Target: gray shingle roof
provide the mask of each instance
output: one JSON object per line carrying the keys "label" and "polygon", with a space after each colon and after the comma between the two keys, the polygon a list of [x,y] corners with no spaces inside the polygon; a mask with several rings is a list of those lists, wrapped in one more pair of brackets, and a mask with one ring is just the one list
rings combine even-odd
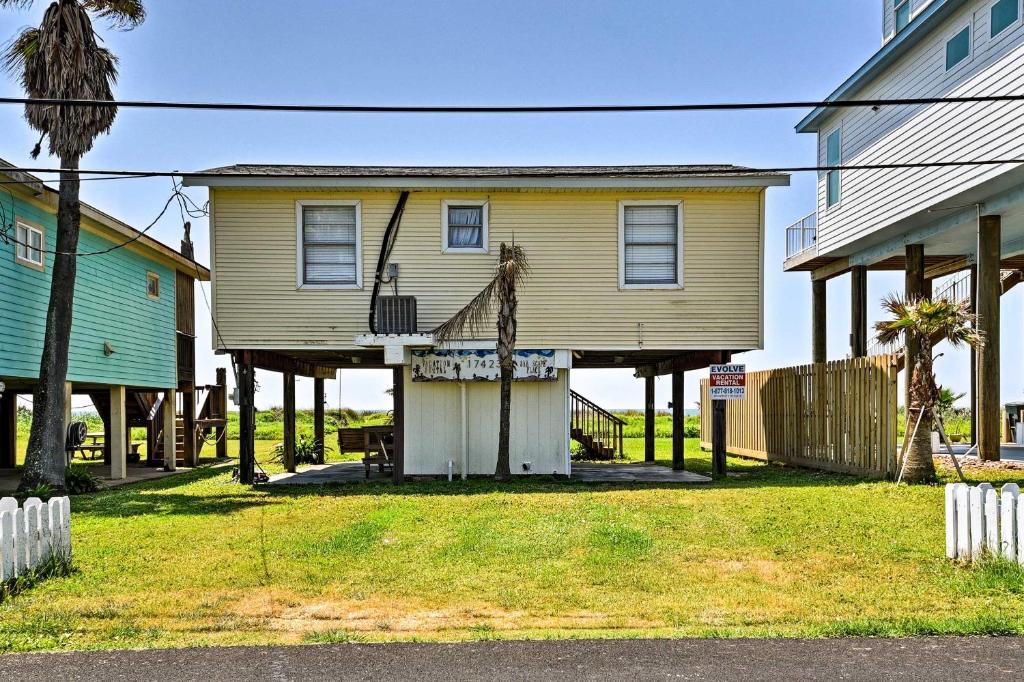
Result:
{"label": "gray shingle roof", "polygon": [[785,176],[784,173],[767,172],[731,165],[630,165],[608,166],[339,166],[239,164],[200,171],[200,175],[250,177],[434,177],[439,178],[578,177],[632,178],[669,177],[749,177]]}

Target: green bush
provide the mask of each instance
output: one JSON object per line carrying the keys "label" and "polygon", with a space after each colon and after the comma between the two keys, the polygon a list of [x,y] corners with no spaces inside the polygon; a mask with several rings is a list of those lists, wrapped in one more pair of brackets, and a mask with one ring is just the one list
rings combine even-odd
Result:
{"label": "green bush", "polygon": [[[296,441],[295,450],[296,464],[315,464],[318,460],[318,454],[317,441],[310,437],[308,438],[304,435],[299,435]],[[277,462],[283,462],[285,445],[284,443],[279,443],[273,448],[274,456],[272,461]],[[329,446],[324,446],[325,459],[327,453],[334,450]]]}
{"label": "green bush", "polygon": [[65,468],[65,486],[67,494],[72,495],[77,495],[94,492],[100,489],[101,483],[100,479],[96,476],[88,466],[80,464],[73,464]]}

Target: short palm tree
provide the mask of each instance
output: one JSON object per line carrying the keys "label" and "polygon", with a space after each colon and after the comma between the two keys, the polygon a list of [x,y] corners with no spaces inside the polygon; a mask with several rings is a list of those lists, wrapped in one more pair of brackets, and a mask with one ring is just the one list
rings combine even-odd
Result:
{"label": "short palm tree", "polygon": [[903,478],[909,482],[931,482],[936,476],[932,455],[930,435],[936,408],[940,402],[940,396],[933,372],[933,344],[936,339],[945,339],[954,347],[965,345],[977,347],[984,343],[981,334],[975,327],[976,317],[970,312],[969,303],[945,300],[914,299],[909,301],[894,295],[883,300],[883,308],[890,318],[876,323],[877,339],[884,344],[895,344],[912,335],[919,341],[917,357],[906,357],[906,366],[912,372],[908,398],[906,427],[908,435],[920,423],[904,457]]}
{"label": "short palm tree", "polygon": [[[33,418],[23,475],[20,486],[23,491],[45,483],[57,492],[64,489],[64,447],[65,383],[67,373],[76,267],[80,223],[79,182],[78,169],[81,157],[91,150],[97,136],[110,130],[118,109],[114,106],[80,106],[26,105],[25,115],[29,125],[40,133],[40,143],[32,153],[38,157],[44,138],[48,143],[48,152],[59,159],[61,167],[56,244],[51,273],[51,288],[38,384],[33,397]],[[61,99],[113,100],[112,87],[117,78],[117,57],[101,45],[92,24],[92,16],[108,21],[114,28],[131,29],[142,23],[146,15],[142,0],[56,0],[49,5],[39,26],[26,28],[9,43],[2,57],[5,69],[17,78],[30,98]],[[34,0],[0,0],[0,9],[30,7]]]}
{"label": "short palm tree", "polygon": [[514,374],[517,319],[517,288],[529,274],[529,265],[524,250],[517,244],[509,245],[503,242],[500,246],[499,257],[493,277],[477,296],[447,321],[433,331],[436,342],[440,343],[461,338],[467,330],[474,336],[483,326],[497,306],[497,352],[500,369],[500,407],[498,451],[495,478],[499,480],[511,480],[509,449],[510,445],[511,390]]}

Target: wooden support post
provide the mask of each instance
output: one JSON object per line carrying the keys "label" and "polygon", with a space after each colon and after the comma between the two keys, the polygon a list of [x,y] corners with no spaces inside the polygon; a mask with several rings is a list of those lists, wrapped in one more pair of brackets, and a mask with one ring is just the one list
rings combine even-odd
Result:
{"label": "wooden support post", "polygon": [[727,415],[726,400],[712,400],[712,468],[714,476],[724,476],[726,472],[726,437]]}
{"label": "wooden support post", "polygon": [[255,408],[254,404],[255,384],[255,369],[247,357],[237,364],[238,378],[240,435],[239,452],[239,481],[243,484],[250,484],[254,483],[255,445]]}
{"label": "wooden support post", "polygon": [[867,353],[867,270],[865,266],[853,266],[851,270],[851,351],[852,357],[865,357]]}
{"label": "wooden support post", "polygon": [[313,400],[314,404],[314,438],[317,455],[317,462],[322,464],[325,460],[325,386],[324,379],[320,378],[314,378],[314,396]]}
{"label": "wooden support post", "polygon": [[[972,345],[969,352],[970,362],[970,382],[969,393],[970,409],[969,438],[972,445],[977,443],[978,428],[977,399],[977,351]],[[973,265],[970,269],[969,285],[970,289],[970,312],[975,315],[977,311],[977,267]]]}
{"label": "wooden support post", "polygon": [[295,384],[295,377],[293,373],[285,372],[283,376],[283,438],[284,442],[283,463],[286,471],[294,473],[296,469],[296,453],[295,449],[296,429]]}
{"label": "wooden support post", "polygon": [[217,398],[216,406],[217,412],[217,417],[224,420],[224,424],[220,426],[216,427],[216,457],[219,459],[226,459],[228,455],[227,448],[227,420],[228,416],[227,399],[227,372],[226,368],[216,368]]}
{"label": "wooden support post", "polygon": [[645,463],[655,463],[655,376],[645,377]]}
{"label": "wooden support post", "polygon": [[672,461],[674,470],[681,471],[685,469],[685,406],[684,383],[685,373],[680,371],[672,373]]}
{"label": "wooden support post", "polygon": [[162,407],[162,442],[164,465],[165,471],[176,471],[176,466],[177,447],[176,428],[177,421],[176,406],[177,395],[175,389],[167,389],[165,393],[164,403]]}
{"label": "wooden support post", "polygon": [[[905,252],[905,289],[904,296],[907,301],[918,300],[925,297],[924,254],[924,246],[919,244],[906,245]],[[917,334],[912,333],[908,330],[906,336],[905,389],[905,405],[910,405],[910,393],[911,381],[914,368],[914,358],[916,358],[920,348],[920,341]]]}
{"label": "wooden support post", "polygon": [[0,396],[0,469],[15,468],[17,455],[17,394],[11,391],[7,391]]}
{"label": "wooden support post", "polygon": [[393,469],[394,483],[399,484],[403,483],[405,478],[404,469],[404,416],[405,412],[404,397],[404,366],[395,366],[393,370],[393,395],[394,457]]}
{"label": "wooden support post", "polygon": [[126,441],[127,429],[126,400],[126,390],[124,386],[110,386],[109,390],[110,404],[110,414],[108,422],[108,429],[110,441],[110,456],[111,462],[110,477],[115,480],[123,480],[127,478],[127,455],[128,445]]}
{"label": "wooden support post", "polygon": [[812,362],[817,363],[827,362],[827,306],[826,302],[827,280],[812,280]]}
{"label": "wooden support post", "polygon": [[996,461],[1000,460],[1001,430],[1000,386],[1000,307],[1001,285],[1001,218],[997,215],[980,216],[978,231],[977,270],[977,304],[978,326],[984,336],[984,342],[977,352],[978,438],[978,458],[983,461]]}
{"label": "wooden support post", "polygon": [[66,381],[64,394],[65,398],[65,416],[63,433],[66,438],[72,419],[73,395],[73,387],[72,383]]}
{"label": "wooden support post", "polygon": [[147,422],[146,431],[146,465],[151,467],[156,465],[156,452],[157,446],[158,426],[162,424],[164,406],[162,402],[153,419]]}
{"label": "wooden support post", "polygon": [[197,463],[196,430],[196,398],[194,382],[189,382],[182,395],[182,416],[184,436],[184,449],[183,458],[185,467],[195,467]]}

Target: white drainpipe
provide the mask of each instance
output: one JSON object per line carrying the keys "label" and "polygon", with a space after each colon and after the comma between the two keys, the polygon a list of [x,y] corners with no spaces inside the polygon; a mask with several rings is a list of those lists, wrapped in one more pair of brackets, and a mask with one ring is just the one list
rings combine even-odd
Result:
{"label": "white drainpipe", "polygon": [[462,480],[466,480],[467,476],[468,460],[467,446],[468,436],[466,386],[465,382],[460,382],[461,421],[461,447],[460,451],[461,463],[461,476]]}

